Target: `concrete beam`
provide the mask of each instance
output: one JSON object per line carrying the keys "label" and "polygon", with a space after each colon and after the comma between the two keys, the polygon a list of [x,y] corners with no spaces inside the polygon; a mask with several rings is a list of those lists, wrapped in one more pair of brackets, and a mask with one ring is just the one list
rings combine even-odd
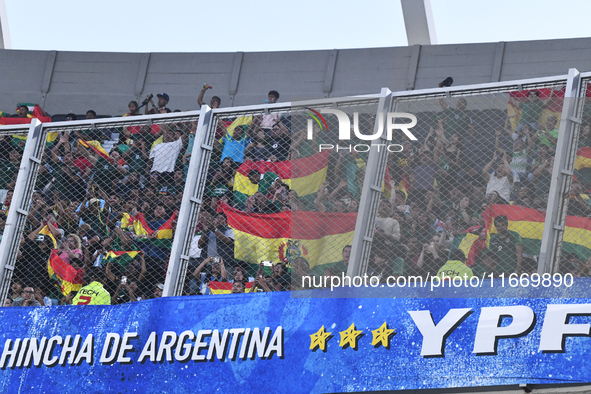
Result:
{"label": "concrete beam", "polygon": [[0,49],[12,49],[8,22],[6,5],[5,0],[0,0]]}
{"label": "concrete beam", "polygon": [[408,43],[409,46],[416,45],[433,45],[437,44],[435,29],[432,12],[430,0],[401,0],[403,14]]}

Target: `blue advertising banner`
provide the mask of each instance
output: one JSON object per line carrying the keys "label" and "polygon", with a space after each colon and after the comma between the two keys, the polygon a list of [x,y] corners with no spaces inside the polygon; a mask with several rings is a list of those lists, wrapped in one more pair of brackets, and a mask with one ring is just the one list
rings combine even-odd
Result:
{"label": "blue advertising banner", "polygon": [[192,392],[265,392],[308,393],[436,388],[501,385],[591,383],[591,298],[584,298],[591,282],[577,280],[565,299],[557,289],[507,293],[517,297],[503,298],[503,289],[473,289],[466,292],[467,298],[458,298],[457,289],[449,289],[438,298],[402,298],[390,289],[366,289],[354,289],[348,294],[323,290],[297,293],[311,297],[294,297],[288,292],[166,298],[143,301],[110,307],[92,306],[34,308],[16,307],[0,308],[0,392],[58,392],[62,393],[101,392],[185,393]]}

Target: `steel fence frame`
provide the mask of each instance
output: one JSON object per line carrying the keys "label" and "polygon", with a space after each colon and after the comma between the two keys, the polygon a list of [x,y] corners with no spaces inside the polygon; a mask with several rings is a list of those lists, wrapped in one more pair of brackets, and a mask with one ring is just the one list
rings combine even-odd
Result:
{"label": "steel fence frame", "polygon": [[[568,195],[574,167],[574,160],[579,132],[581,106],[577,106],[577,100],[565,100],[559,131],[559,139],[554,167],[549,199],[546,211],[546,218],[538,269],[539,274],[557,272],[560,253],[560,246],[564,233],[564,223],[568,206]],[[397,112],[399,101],[404,100],[415,100],[428,98],[463,97],[494,93],[534,89],[559,83],[567,83],[567,98],[581,98],[581,78],[589,78],[589,73],[581,75],[576,69],[570,69],[567,75],[470,85],[390,93],[391,101],[390,112]],[[352,263],[349,268],[348,274],[360,275],[364,273],[373,238],[368,234],[372,234],[381,193],[375,192],[363,206],[363,218],[358,218],[358,224],[362,219],[365,224],[362,228],[356,228],[356,236],[352,253]],[[377,189],[383,180],[386,155],[382,155],[381,160],[368,163],[366,182],[368,174],[374,173],[382,176],[373,183],[373,189]],[[364,191],[370,192],[371,188],[364,185]]]}
{"label": "steel fence frame", "polygon": [[[149,115],[130,118],[111,118],[41,124],[38,120],[33,120],[30,127],[16,126],[0,127],[0,134],[28,134],[14,193],[16,203],[11,207],[0,246],[0,295],[7,297],[18,246],[31,200],[34,184],[42,156],[47,133],[55,129],[77,127],[105,127],[112,124],[122,125],[132,122],[171,122],[176,119],[191,118],[198,121],[196,139],[189,164],[189,173],[193,174],[185,185],[177,229],[173,241],[171,255],[165,281],[164,296],[181,296],[188,260],[188,252],[202,202],[217,120],[221,116],[238,116],[242,114],[266,114],[310,107],[337,108],[341,106],[378,103],[376,117],[383,116],[385,112],[396,112],[400,101],[427,98],[450,97],[461,97],[532,88],[560,83],[567,83],[567,97],[579,98],[585,95],[581,90],[582,82],[591,79],[591,73],[580,74],[572,68],[567,75],[523,80],[402,92],[390,92],[386,87],[378,94],[353,97],[331,98],[305,101],[215,109],[203,106],[201,110],[175,114]],[[559,136],[547,210],[538,272],[557,272],[565,219],[577,145],[582,107],[576,100],[565,100],[559,131]],[[366,271],[373,240],[371,235],[373,230],[385,172],[387,153],[371,149],[369,155],[361,196],[354,237],[348,275],[362,275]],[[387,143],[385,127],[380,142]]]}

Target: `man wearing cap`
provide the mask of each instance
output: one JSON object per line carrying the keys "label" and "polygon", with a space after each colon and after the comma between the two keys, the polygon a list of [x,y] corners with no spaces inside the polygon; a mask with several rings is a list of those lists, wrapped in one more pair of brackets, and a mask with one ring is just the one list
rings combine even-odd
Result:
{"label": "man wearing cap", "polygon": [[165,93],[159,93],[158,95],[157,93],[158,101],[158,107],[154,104],[153,100],[149,100],[152,107],[149,111],[147,105],[145,108],[145,114],[171,113],[172,111],[168,108],[165,106],[168,104],[169,100],[169,95]]}
{"label": "man wearing cap", "polygon": [[162,297],[162,292],[163,294],[164,285],[161,283],[159,283],[155,286],[154,291],[154,297],[152,298],[158,298]]}
{"label": "man wearing cap", "polygon": [[107,227],[108,223],[108,213],[103,211],[103,206],[104,202],[93,196],[92,189],[87,194],[80,207],[79,214],[80,217],[84,223],[89,224],[93,239],[96,235],[101,239],[107,238],[109,234]]}

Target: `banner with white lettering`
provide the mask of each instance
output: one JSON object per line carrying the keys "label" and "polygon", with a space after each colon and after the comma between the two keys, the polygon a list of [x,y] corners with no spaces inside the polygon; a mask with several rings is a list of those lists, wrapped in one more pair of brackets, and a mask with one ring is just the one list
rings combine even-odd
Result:
{"label": "banner with white lettering", "polygon": [[[329,290],[309,291],[310,297],[293,298],[289,292],[163,298],[114,306],[0,307],[0,392],[141,392],[145,393],[228,392],[329,392],[415,389],[528,384],[567,384],[591,382],[591,298],[581,298],[579,294],[588,294],[590,280],[576,280],[566,299],[556,290],[538,290],[534,299],[512,289],[481,290],[470,290],[468,298],[405,298],[388,296],[389,289],[375,289],[372,297],[338,298],[339,294]],[[367,290],[356,289],[359,295]]]}

